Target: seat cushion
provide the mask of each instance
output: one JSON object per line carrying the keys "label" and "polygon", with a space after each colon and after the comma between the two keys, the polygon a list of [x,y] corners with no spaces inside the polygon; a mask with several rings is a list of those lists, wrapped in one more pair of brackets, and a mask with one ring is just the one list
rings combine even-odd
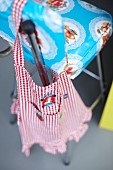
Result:
{"label": "seat cushion", "polygon": [[[66,38],[66,47],[68,59],[68,65],[70,65],[69,72],[71,68],[71,72],[72,70],[71,78],[74,78],[80,74],[83,69],[87,67],[87,66],[101,50],[104,46],[108,40],[112,33],[112,16],[104,10],[100,9],[99,8],[84,1],[78,0],[72,1],[74,0],[67,0],[61,1],[61,5],[57,6],[55,3],[56,0],[47,0],[47,4],[48,3],[50,7],[54,8],[62,15],[64,22],[65,28],[64,26]],[[57,69],[59,65],[59,70],[62,69],[63,61],[62,64],[60,63],[56,63],[51,67],[57,70]]]}
{"label": "seat cushion", "polygon": [[[46,4],[52,9],[48,11],[44,6],[42,7],[33,0],[28,0],[28,2],[24,8],[23,13],[23,19],[31,19],[35,23],[38,36],[39,36],[39,41],[44,59],[46,65],[61,74],[65,69],[69,75],[72,79],[79,75],[87,66],[94,58],[104,46],[108,40],[112,33],[112,16],[105,11],[94,6],[84,1],[78,0],[46,0]],[[14,25],[12,21],[11,12],[12,1],[7,1],[7,8],[0,8],[1,12],[0,15],[3,22],[0,23],[0,36],[11,42],[13,45],[15,37],[15,29]],[[24,32],[21,33],[22,37],[23,48],[24,48],[25,59],[35,64],[32,54],[30,45],[27,40],[27,36]]]}

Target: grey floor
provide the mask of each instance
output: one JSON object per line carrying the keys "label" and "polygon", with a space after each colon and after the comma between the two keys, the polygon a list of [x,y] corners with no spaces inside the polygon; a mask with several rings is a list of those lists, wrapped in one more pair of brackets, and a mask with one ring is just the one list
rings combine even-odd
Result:
{"label": "grey floor", "polygon": [[[10,117],[10,107],[12,102],[10,96],[11,91],[12,91],[14,75],[14,71],[12,57],[8,56],[9,57],[0,60],[0,170],[43,170],[65,170],[63,169],[72,170],[113,170],[113,132],[101,129],[98,126],[101,116],[104,105],[103,101],[97,106],[93,112],[93,116],[91,121],[89,124],[89,129],[82,139],[81,139],[79,143],[69,142],[69,152],[71,163],[69,166],[65,166],[62,162],[64,155],[56,155],[54,156],[43,151],[43,149],[36,145],[31,149],[31,154],[29,158],[26,158],[24,154],[21,153],[21,143],[17,125],[12,125],[9,123]],[[83,73],[76,78],[73,82],[76,88],[77,89],[86,105],[90,105],[94,99],[98,96],[99,92],[99,86],[98,82],[89,77]],[[109,91],[110,86],[113,76],[113,69],[112,65],[113,61],[113,35],[106,45],[102,52],[102,57],[103,61],[105,78],[106,82],[107,91]],[[111,0],[107,1],[103,0],[104,1],[93,0],[88,2],[90,2],[104,9],[113,14],[113,1]],[[96,58],[88,68],[96,73],[97,71],[96,62]],[[0,40],[0,48],[2,49],[6,48],[6,43]]]}

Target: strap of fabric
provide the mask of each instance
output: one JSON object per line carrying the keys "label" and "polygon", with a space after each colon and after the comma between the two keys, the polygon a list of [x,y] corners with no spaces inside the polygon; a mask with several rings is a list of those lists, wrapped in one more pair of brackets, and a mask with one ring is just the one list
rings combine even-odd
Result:
{"label": "strap of fabric", "polygon": [[15,0],[13,4],[12,11],[12,16],[16,29],[16,38],[14,44],[13,54],[14,64],[17,65],[24,66],[24,60],[23,51],[20,38],[19,33],[19,29],[22,15],[22,11],[24,6],[27,2],[27,0]]}

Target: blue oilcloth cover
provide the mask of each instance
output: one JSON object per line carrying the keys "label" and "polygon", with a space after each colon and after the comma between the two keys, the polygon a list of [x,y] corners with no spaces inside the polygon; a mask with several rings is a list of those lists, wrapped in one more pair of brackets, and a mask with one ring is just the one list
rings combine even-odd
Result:
{"label": "blue oilcloth cover", "polygon": [[[112,16],[105,11],[94,6],[84,1],[78,0],[44,0],[44,6],[39,4],[34,0],[28,0],[28,2],[25,6],[23,12],[22,18],[25,20],[30,19],[34,22],[36,26],[36,30],[39,40],[38,44],[40,45],[46,66],[47,66],[60,73],[64,70],[67,70],[67,73],[71,75],[71,78],[74,78],[81,73],[84,68],[89,64],[103,47],[108,40],[112,33]],[[1,0],[0,3],[1,8],[0,9],[0,36],[8,41],[13,45],[15,37],[15,28],[13,22],[12,23],[11,11],[13,0]],[[34,59],[30,47],[27,36],[24,32],[21,33],[25,59],[29,61],[34,64]],[[46,5],[48,5],[51,9],[47,10]]]}

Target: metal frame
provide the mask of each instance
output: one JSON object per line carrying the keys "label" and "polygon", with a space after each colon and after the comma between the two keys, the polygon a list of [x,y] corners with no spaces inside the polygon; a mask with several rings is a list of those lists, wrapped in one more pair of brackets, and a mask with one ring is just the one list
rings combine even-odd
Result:
{"label": "metal frame", "polygon": [[[105,87],[104,76],[102,66],[101,55],[100,52],[97,56],[97,60],[98,74],[100,75],[97,75],[90,71],[86,69],[83,72],[85,73],[96,80],[99,81],[100,85],[100,89],[101,93],[100,94],[96,99],[91,105],[90,108],[93,110],[97,105],[100,101],[100,100],[104,99],[105,95]],[[69,143],[67,143],[67,150],[65,154],[64,155],[63,162],[65,165],[69,165],[71,161],[70,159],[69,152]],[[12,89],[11,97],[12,101],[17,98],[17,94],[16,81],[14,77],[13,91]],[[17,115],[11,115],[10,119],[10,123],[13,124],[15,123],[17,119],[16,116]],[[36,72],[36,68],[33,68],[31,71],[31,75],[32,75]]]}

